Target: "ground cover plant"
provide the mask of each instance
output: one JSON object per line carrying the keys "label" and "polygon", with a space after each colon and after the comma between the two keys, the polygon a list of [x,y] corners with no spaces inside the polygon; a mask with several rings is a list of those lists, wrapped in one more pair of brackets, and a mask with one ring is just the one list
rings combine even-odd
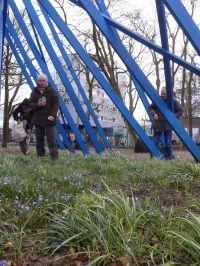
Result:
{"label": "ground cover plant", "polygon": [[93,154],[86,156],[79,154],[71,154],[61,150],[59,160],[53,165],[48,155],[42,160],[37,159],[33,152],[26,157],[17,152],[3,150],[0,154],[0,265],[36,265],[40,266],[49,265],[110,265],[114,266],[135,265],[200,265],[200,165],[192,161],[176,160],[170,161],[160,161],[156,159],[139,159],[113,152],[106,152],[101,155]]}

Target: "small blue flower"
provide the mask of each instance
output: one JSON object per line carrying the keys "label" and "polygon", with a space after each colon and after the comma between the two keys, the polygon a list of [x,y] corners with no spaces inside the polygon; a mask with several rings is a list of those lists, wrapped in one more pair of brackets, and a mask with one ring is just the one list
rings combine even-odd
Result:
{"label": "small blue flower", "polygon": [[6,266],[6,260],[2,259],[0,259],[0,266]]}

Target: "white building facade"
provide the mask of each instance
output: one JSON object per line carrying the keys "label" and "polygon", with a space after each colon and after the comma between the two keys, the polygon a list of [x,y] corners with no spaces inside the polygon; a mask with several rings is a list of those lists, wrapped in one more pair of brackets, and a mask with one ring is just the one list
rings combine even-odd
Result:
{"label": "white building facade", "polygon": [[[108,96],[104,90],[100,87],[98,83],[94,81],[92,88],[91,95],[90,103],[101,126],[104,130],[107,136],[112,136],[118,134],[117,131],[122,132],[125,127],[124,121],[119,111]],[[67,92],[67,89],[65,89],[57,73],[55,73],[54,78],[56,84],[59,89],[61,95],[66,104],[67,107],[76,125],[80,128],[83,126],[82,121],[81,121]],[[73,79],[71,74],[66,65],[63,62],[63,67],[66,71],[66,74],[81,105],[83,109],[87,115],[90,122],[91,126],[95,128],[96,126],[91,116],[92,115],[88,115],[88,109],[74,80]],[[72,64],[77,74],[78,79],[89,101],[89,86],[86,80],[86,75],[81,71],[77,71],[80,70],[80,64],[77,60],[73,60]],[[120,88],[122,89],[122,95],[126,94],[125,93],[125,89],[121,84]]]}

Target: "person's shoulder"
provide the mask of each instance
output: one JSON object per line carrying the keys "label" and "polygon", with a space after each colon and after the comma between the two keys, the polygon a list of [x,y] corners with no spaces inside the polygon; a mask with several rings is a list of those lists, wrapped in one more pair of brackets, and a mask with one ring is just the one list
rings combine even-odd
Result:
{"label": "person's shoulder", "polygon": [[23,104],[21,101],[20,103],[19,103],[15,106],[14,111],[18,110],[22,108]]}
{"label": "person's shoulder", "polygon": [[31,95],[35,94],[37,91],[37,87],[34,87],[31,92]]}
{"label": "person's shoulder", "polygon": [[48,91],[53,91],[57,92],[55,88],[50,85],[45,89]]}
{"label": "person's shoulder", "polygon": [[26,98],[20,103],[24,105],[29,105],[30,104],[30,100],[27,98]]}
{"label": "person's shoulder", "polygon": [[180,104],[179,100],[173,98],[173,100],[174,104],[179,105],[180,105]]}
{"label": "person's shoulder", "polygon": [[53,95],[57,95],[58,97],[59,94],[57,90],[55,88],[51,87],[50,88],[50,89]]}
{"label": "person's shoulder", "polygon": [[14,106],[13,114],[14,113],[18,113],[21,106],[20,105],[19,103],[18,105]]}

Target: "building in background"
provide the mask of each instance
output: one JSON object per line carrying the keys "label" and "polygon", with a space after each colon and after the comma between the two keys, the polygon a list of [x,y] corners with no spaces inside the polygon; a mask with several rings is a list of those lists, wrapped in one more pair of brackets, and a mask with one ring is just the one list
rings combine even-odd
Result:
{"label": "building in background", "polygon": [[[119,111],[108,96],[104,90],[100,87],[98,83],[94,81],[92,88],[92,96],[91,105],[96,115],[99,122],[110,142],[114,146],[127,146],[127,131],[125,127],[124,121]],[[55,83],[59,89],[60,93],[61,94],[72,117],[74,121],[81,131],[83,129],[83,125],[66,90],[65,89],[57,73],[53,73]],[[92,127],[97,128],[92,118],[88,113],[87,107],[78,89],[76,84],[73,79],[70,72],[67,68],[66,64],[61,60],[62,65],[66,72],[66,74],[77,96],[82,107],[87,115],[89,120]],[[81,71],[81,65],[77,58],[72,60],[72,64],[77,76],[86,95],[89,100],[89,88],[84,71]],[[120,81],[121,79],[121,86],[120,86],[123,97],[125,94],[124,78],[122,74]]]}

